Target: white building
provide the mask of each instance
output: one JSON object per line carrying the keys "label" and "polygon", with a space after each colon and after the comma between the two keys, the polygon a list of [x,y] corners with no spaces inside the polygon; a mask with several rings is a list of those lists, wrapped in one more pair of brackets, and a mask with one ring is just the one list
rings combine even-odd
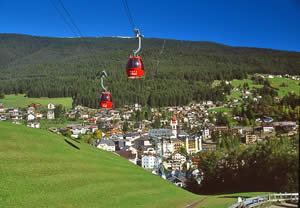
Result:
{"label": "white building", "polygon": [[40,128],[40,123],[36,122],[28,122],[27,125],[29,127],[36,128]]}
{"label": "white building", "polygon": [[34,114],[35,110],[35,108],[34,107],[30,107],[27,109],[27,113],[30,114]]}
{"label": "white building", "polygon": [[36,119],[34,118],[36,117],[32,114],[29,114],[27,117],[27,119],[28,121]]}
{"label": "white building", "polygon": [[51,120],[56,118],[55,117],[54,111],[50,110],[51,111],[48,111],[47,115],[47,119]]}
{"label": "white building", "polygon": [[106,138],[102,139],[98,139],[95,145],[96,145],[97,148],[108,151],[113,152],[115,152],[115,146],[114,142],[108,139],[104,139]]}
{"label": "white building", "polygon": [[162,161],[163,160],[159,157],[160,158],[156,158],[156,156],[152,155],[143,155],[142,158],[142,167],[146,169],[153,169],[154,167],[159,165]]}
{"label": "white building", "polygon": [[51,110],[55,109],[55,105],[51,103],[48,104],[48,109]]}
{"label": "white building", "polygon": [[42,118],[43,116],[43,114],[39,113],[37,113],[35,114],[36,118]]}

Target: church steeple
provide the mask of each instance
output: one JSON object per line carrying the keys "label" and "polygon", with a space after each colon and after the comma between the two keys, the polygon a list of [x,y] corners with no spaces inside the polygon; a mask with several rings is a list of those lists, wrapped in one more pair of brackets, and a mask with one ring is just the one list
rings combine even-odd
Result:
{"label": "church steeple", "polygon": [[177,123],[178,125],[177,119],[174,113],[171,121],[172,122],[170,122],[172,130],[172,134],[173,134],[176,139],[177,137]]}

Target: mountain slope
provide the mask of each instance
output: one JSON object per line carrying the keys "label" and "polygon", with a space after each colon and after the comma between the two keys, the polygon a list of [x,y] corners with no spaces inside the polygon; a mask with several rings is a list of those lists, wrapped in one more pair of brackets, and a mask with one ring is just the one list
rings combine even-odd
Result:
{"label": "mountain slope", "polygon": [[[183,207],[188,204],[199,199],[199,196],[195,195],[183,190],[168,182],[163,180],[159,177],[147,172],[141,168],[132,164],[126,160],[112,153],[105,152],[83,143],[77,143],[71,140],[65,141],[65,137],[55,135],[47,131],[20,126],[5,122],[0,122],[0,207]],[[81,149],[74,148],[74,145]]]}
{"label": "mountain slope", "polygon": [[184,105],[192,101],[210,100],[217,101],[222,101],[222,90],[212,90],[210,84],[215,80],[228,80],[246,78],[248,74],[260,73],[281,74],[300,74],[300,53],[266,49],[239,47],[234,47],[203,41],[185,41],[144,38],[140,55],[143,59],[145,67],[145,80],[128,81],[125,72],[125,67],[128,58],[137,47],[137,40],[133,38],[114,38],[110,37],[88,38],[59,38],[41,37],[12,34],[0,34],[0,92],[3,91],[7,94],[22,93],[26,94],[30,97],[73,97],[76,104],[81,104],[96,108],[100,89],[100,80],[96,78],[98,73],[104,70],[108,71],[108,77],[105,81],[105,85],[113,95],[115,107],[119,107],[125,104],[139,103],[143,105],[157,106],[176,105]]}

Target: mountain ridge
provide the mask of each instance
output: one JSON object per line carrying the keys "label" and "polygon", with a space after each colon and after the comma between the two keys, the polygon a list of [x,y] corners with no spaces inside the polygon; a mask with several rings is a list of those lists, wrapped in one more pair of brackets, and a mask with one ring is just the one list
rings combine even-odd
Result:
{"label": "mountain ridge", "polygon": [[[0,34],[0,81],[0,89],[7,94],[18,93],[25,93],[31,97],[47,96],[56,97],[72,96],[77,104],[83,104],[93,107],[97,106],[97,98],[101,89],[96,75],[105,70],[110,74],[105,82],[113,94],[116,106],[126,104],[139,103],[157,106],[186,104],[192,101],[207,99],[215,101],[222,101],[221,89],[211,89],[211,83],[215,80],[228,80],[244,78],[249,74],[259,73],[274,74],[300,74],[300,53],[269,49],[227,46],[222,44],[204,41],[187,41],[152,38],[144,38],[140,55],[143,59],[145,67],[145,77],[144,81],[129,82],[126,77],[125,68],[128,58],[137,47],[137,40],[133,38],[115,38],[111,37],[83,38],[65,38],[43,37],[14,34]],[[162,98],[165,94],[169,98]],[[209,92],[216,94],[211,96]]]}

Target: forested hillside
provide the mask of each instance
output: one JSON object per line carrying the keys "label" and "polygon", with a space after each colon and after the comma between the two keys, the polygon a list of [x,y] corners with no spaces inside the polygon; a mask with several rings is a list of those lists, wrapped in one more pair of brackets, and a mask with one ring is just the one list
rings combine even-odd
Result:
{"label": "forested hillside", "polygon": [[211,84],[214,79],[223,79],[227,80],[243,78],[248,74],[259,73],[286,74],[300,74],[300,53],[256,48],[234,47],[208,42],[198,42],[144,38],[143,45],[140,55],[143,59],[146,72],[145,78],[141,80],[127,80],[125,68],[128,57],[137,46],[136,38],[112,38],[108,37],[90,38],[60,38],[40,37],[12,34],[0,34],[0,92],[3,91],[7,94],[16,93],[24,93],[31,97],[61,97],[72,96],[75,103],[81,104],[92,107],[97,107],[97,99],[101,91],[100,84],[97,74],[103,70],[107,71],[109,75],[104,84],[112,93],[115,107],[125,104],[131,104],[137,102],[143,105],[148,104],[152,106],[180,105],[188,103],[193,100],[197,101],[208,99],[215,101],[224,99],[222,87],[212,88]]}

